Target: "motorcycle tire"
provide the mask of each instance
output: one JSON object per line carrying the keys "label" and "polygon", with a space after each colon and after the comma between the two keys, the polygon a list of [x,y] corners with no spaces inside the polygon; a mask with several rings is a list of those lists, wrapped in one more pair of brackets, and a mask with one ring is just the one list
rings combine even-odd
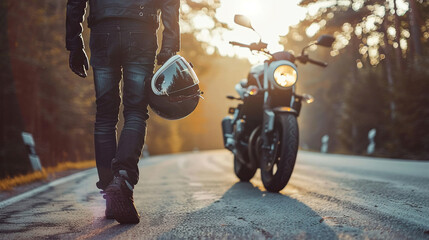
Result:
{"label": "motorcycle tire", "polygon": [[256,168],[252,169],[249,168],[242,163],[237,159],[237,156],[234,156],[234,172],[237,177],[243,182],[248,182],[254,175],[257,169]]}
{"label": "motorcycle tire", "polygon": [[[275,125],[273,135],[278,134],[277,138],[273,136],[273,139],[278,139],[277,141],[270,144],[276,144],[274,153],[268,155],[267,151],[263,151],[263,156],[261,160],[261,176],[263,184],[267,191],[272,192],[278,192],[286,186],[292,174],[296,160],[299,141],[299,131],[296,116],[291,114],[280,114],[276,116]],[[277,158],[270,170],[267,170],[267,160],[271,157]]]}

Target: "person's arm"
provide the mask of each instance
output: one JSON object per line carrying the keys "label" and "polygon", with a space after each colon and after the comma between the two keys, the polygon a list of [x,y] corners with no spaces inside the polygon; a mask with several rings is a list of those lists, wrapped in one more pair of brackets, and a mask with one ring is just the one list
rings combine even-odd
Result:
{"label": "person's arm", "polygon": [[177,53],[180,49],[180,37],[179,16],[180,0],[164,0],[161,10],[161,16],[164,27],[163,36],[162,48],[168,48]]}
{"label": "person's arm", "polygon": [[82,35],[83,28],[82,23],[84,20],[85,11],[87,0],[67,0],[66,25],[66,46],[67,50],[71,51],[72,50],[83,49],[84,47]]}
{"label": "person's arm", "polygon": [[89,68],[87,56],[84,50],[84,44],[82,36],[83,26],[82,28],[82,23],[84,19],[86,4],[88,0],[67,0],[66,25],[66,48],[70,51],[69,62],[69,66],[72,71],[76,74],[81,77],[86,77],[87,75],[86,71]]}
{"label": "person's arm", "polygon": [[161,16],[164,27],[163,35],[163,39],[162,43],[161,50],[157,58],[158,60],[158,64],[163,64],[169,58],[177,53],[180,49],[180,37],[179,16],[180,0],[163,0],[161,7]]}

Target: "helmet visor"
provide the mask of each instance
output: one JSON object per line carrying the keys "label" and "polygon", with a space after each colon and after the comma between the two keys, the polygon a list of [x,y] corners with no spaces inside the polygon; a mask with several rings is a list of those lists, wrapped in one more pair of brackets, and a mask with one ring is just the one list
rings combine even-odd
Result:
{"label": "helmet visor", "polygon": [[188,89],[198,84],[199,81],[195,73],[190,65],[182,56],[176,55],[171,58],[157,71],[152,80],[152,88],[153,92],[157,95],[168,95],[176,93],[183,90]]}

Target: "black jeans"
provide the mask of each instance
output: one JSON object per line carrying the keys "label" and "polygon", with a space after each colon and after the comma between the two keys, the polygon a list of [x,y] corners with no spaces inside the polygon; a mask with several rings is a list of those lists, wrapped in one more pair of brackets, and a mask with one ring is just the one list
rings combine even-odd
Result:
{"label": "black jeans", "polygon": [[[119,170],[127,170],[130,184],[137,185],[139,172],[137,164],[143,147],[146,129],[146,121],[148,117],[147,105],[148,105],[146,92],[150,86],[150,80],[152,76],[157,45],[156,30],[152,25],[133,20],[121,19],[106,19],[91,28],[90,44],[91,54],[91,65],[93,69],[96,97],[96,115],[94,137],[96,163],[99,177],[98,188],[103,189],[107,186]],[[124,108],[123,113],[125,122],[117,145],[116,134],[116,128],[121,100],[121,95]],[[119,83],[123,78],[123,93],[121,94]]]}

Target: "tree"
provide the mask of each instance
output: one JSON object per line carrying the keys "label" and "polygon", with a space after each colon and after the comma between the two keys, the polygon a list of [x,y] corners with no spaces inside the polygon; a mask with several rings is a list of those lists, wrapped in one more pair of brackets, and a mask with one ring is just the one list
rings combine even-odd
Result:
{"label": "tree", "polygon": [[7,16],[9,3],[3,0],[0,4],[0,80],[0,109],[1,113],[0,122],[0,178],[17,174],[22,174],[32,169],[29,160],[27,150],[23,142],[21,134],[24,130],[22,118],[16,95],[16,89],[11,67],[9,47],[9,41],[7,33],[8,25]]}
{"label": "tree", "polygon": [[[426,58],[424,44],[429,39],[427,13],[429,3],[422,1],[409,1],[410,10],[401,15],[396,0],[385,1],[371,0],[364,1],[338,1],[325,9],[321,9],[315,16],[308,16],[306,20],[300,23],[297,28],[307,28],[310,24],[319,23],[321,27],[320,32],[334,32],[337,40],[331,53],[337,59],[330,65],[336,69],[328,74],[333,84],[322,89],[327,93],[330,89],[338,89],[337,85],[343,85],[344,93],[336,91],[336,96],[328,96],[323,104],[333,104],[337,102],[342,102],[342,106],[332,111],[326,111],[326,107],[322,106],[318,110],[312,111],[311,115],[321,115],[323,111],[329,120],[320,122],[314,128],[322,129],[326,132],[334,132],[329,128],[339,129],[332,139],[339,141],[338,148],[329,148],[332,150],[360,154],[365,154],[366,135],[371,128],[377,128],[377,154],[381,156],[423,158],[428,157],[427,139],[429,134],[426,130],[426,111],[422,109],[427,96],[420,89],[428,88],[425,79],[429,78],[425,70]],[[340,73],[344,69],[349,69],[348,73],[342,74],[340,79],[334,72]],[[326,76],[321,75],[313,82],[323,82]],[[304,5],[314,4],[315,1],[310,0],[300,3]],[[425,24],[419,16],[424,16]],[[310,132],[319,132],[314,129]],[[319,83],[315,86],[321,87]]]}

